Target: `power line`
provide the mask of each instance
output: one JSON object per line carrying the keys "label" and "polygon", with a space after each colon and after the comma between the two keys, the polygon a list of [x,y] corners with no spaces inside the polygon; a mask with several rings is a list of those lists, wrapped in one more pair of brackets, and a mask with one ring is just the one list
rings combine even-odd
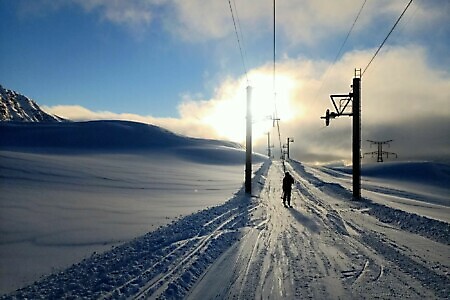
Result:
{"label": "power line", "polygon": [[399,22],[401,18],[402,18],[406,11],[409,7],[413,0],[410,0],[409,2],[397,20],[379,47],[367,65],[364,69],[361,75],[362,77],[366,71],[379,52],[391,34]]}
{"label": "power line", "polygon": [[353,23],[344,40],[338,52],[338,53],[335,58],[332,67],[336,62],[338,58],[339,58],[342,51],[349,37],[352,32],[355,25],[365,5],[367,0],[364,0],[364,1]]}
{"label": "power line", "polygon": [[234,0],[233,1],[234,11],[236,15],[237,23],[239,31],[240,36],[242,41],[242,45],[243,51],[244,61],[248,61],[247,57],[247,53],[246,50],[244,37],[242,31],[242,27],[240,23],[240,20],[238,12],[236,5],[236,1]]}
{"label": "power line", "polygon": [[241,45],[235,19],[232,6],[231,4],[231,0],[228,0],[231,14],[233,22],[237,40],[240,52],[242,63],[244,70],[247,82],[248,84],[249,82],[247,68],[246,66],[242,48]]}
{"label": "power line", "polygon": [[364,1],[357,14],[355,19],[346,36],[338,51],[338,52],[333,62],[326,71],[324,77],[318,90],[316,94],[315,98],[317,98],[317,95],[321,92],[323,85],[327,78],[327,76],[330,72],[334,66],[336,62],[340,57],[342,52],[358,20],[365,5],[367,1],[368,0],[364,0]]}
{"label": "power line", "polygon": [[274,122],[276,122],[277,126],[277,130],[279,142],[281,157],[283,157],[283,150],[282,145],[280,128],[278,114],[277,110],[276,97],[276,0],[273,0],[273,80],[274,106],[274,110],[275,110],[273,118]]}

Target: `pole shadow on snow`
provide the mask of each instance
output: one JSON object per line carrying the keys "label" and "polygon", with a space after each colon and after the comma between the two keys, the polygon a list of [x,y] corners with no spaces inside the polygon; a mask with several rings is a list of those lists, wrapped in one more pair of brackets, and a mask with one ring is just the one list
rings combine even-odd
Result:
{"label": "pole shadow on snow", "polygon": [[312,232],[315,233],[319,233],[320,231],[320,226],[313,219],[306,216],[296,209],[292,208],[287,209],[289,210],[289,211],[294,218],[294,219]]}

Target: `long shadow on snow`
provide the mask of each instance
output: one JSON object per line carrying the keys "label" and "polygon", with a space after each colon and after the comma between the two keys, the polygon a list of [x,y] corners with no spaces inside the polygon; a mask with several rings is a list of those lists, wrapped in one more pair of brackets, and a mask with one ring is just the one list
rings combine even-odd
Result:
{"label": "long shadow on snow", "polygon": [[[201,275],[218,257],[233,245],[241,236],[239,229],[248,225],[249,221],[250,210],[257,204],[253,197],[246,196],[243,187],[234,197],[222,205],[206,209],[173,222],[156,230],[101,254],[94,253],[91,257],[60,272],[48,276],[30,286],[20,289],[9,295],[0,296],[1,299],[15,299],[34,298],[57,299],[74,297],[87,298],[128,298],[139,293],[144,288],[148,287],[149,283],[154,283],[146,293],[147,297],[166,284],[162,278],[171,270],[176,270],[175,276],[165,278],[169,283],[166,289],[159,297],[176,298],[182,298]],[[266,163],[255,174],[253,188],[254,192],[260,192],[270,163]]]}
{"label": "long shadow on snow", "polygon": [[[444,244],[450,245],[450,224],[415,214],[407,212],[376,203],[367,198],[363,198],[362,201],[352,201],[352,204],[358,209],[375,217],[382,222],[398,227],[405,230]],[[302,164],[296,161],[290,160],[291,165],[299,175],[305,179],[311,184],[326,193],[334,196],[338,195],[343,200],[352,200],[352,195],[351,191],[336,183],[331,183],[323,182],[312,174],[307,172]]]}
{"label": "long shadow on snow", "polygon": [[289,211],[295,220],[314,233],[318,233],[320,232],[320,228],[316,222],[313,219],[309,218],[301,213],[297,210],[293,208],[289,208]]}

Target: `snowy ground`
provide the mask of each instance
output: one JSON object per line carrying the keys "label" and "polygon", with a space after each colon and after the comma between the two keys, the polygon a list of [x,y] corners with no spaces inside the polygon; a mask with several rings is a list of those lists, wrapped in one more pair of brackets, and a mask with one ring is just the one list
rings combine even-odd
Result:
{"label": "snowy ground", "polygon": [[[310,298],[316,299],[411,298],[447,298],[450,293],[450,227],[447,213],[438,215],[436,205],[445,211],[450,205],[445,186],[437,187],[428,184],[426,190],[417,188],[413,191],[401,187],[413,185],[405,182],[391,186],[379,178],[365,178],[364,186],[377,186],[377,190],[363,191],[364,202],[351,201],[351,193],[347,188],[350,182],[344,171],[325,168],[313,168],[292,161],[287,167],[296,179],[293,195],[293,208],[284,208],[280,200],[281,165],[275,161],[272,165],[266,164],[256,172],[253,183],[253,197],[246,196],[240,188],[242,183],[232,182],[219,193],[208,193],[208,187],[215,185],[215,180],[196,190],[205,192],[205,197],[198,196],[200,207],[206,200],[211,207],[152,230],[150,223],[144,224],[146,209],[140,202],[151,189],[135,190],[150,183],[149,179],[137,182],[133,175],[121,175],[105,178],[100,174],[83,183],[76,172],[70,180],[81,181],[75,192],[79,192],[80,187],[89,188],[88,181],[97,180],[105,185],[105,189],[117,187],[116,179],[127,186],[120,187],[114,202],[120,203],[120,198],[132,201],[133,205],[119,205],[113,213],[122,217],[123,223],[131,222],[136,229],[134,240],[115,239],[122,226],[115,226],[107,239],[108,229],[96,238],[107,243],[105,249],[115,245],[112,249],[88,257],[67,269],[59,271],[4,298],[59,298],[71,296],[108,299],[118,298],[153,299],[189,298],[194,299],[229,298],[249,299]],[[68,238],[58,228],[57,235],[48,237],[69,252],[75,245],[61,245],[61,239]],[[185,171],[192,175],[184,185],[191,186],[198,175],[190,169],[178,167],[173,174]],[[216,184],[222,186],[219,179],[230,178],[233,166],[224,166]],[[77,215],[71,206],[66,217],[74,217],[75,221],[86,214],[91,214],[91,208]],[[2,158],[21,159],[16,153],[2,153]],[[184,197],[192,187],[175,192],[175,196]],[[181,211],[185,214],[197,210],[198,206],[187,208],[182,206]],[[10,235],[11,239],[26,234],[19,229]],[[110,165],[102,160],[107,174],[114,174]],[[167,212],[161,214],[155,212],[156,216],[176,217]],[[102,190],[95,189],[94,195],[101,198]],[[124,192],[132,186],[132,198]],[[32,205],[38,212],[41,201]],[[28,168],[22,172],[22,177],[28,176]],[[20,215],[26,213],[24,209],[18,206]],[[24,245],[17,240],[8,244]],[[68,204],[62,204],[59,215]],[[94,244],[96,233],[89,242]],[[210,171],[218,171],[215,165]],[[226,198],[227,192],[234,195]],[[147,229],[148,233],[138,236]],[[402,208],[396,205],[406,203]],[[153,226],[162,224],[163,220]]]}
{"label": "snowy ground", "polygon": [[180,156],[149,153],[145,155],[115,154],[52,155],[1,151],[0,198],[0,293],[9,292],[26,284],[30,284],[41,276],[69,266],[96,252],[102,252],[153,230],[178,218],[182,215],[187,215],[210,206],[221,204],[241,188],[243,180],[243,166],[229,161],[227,165],[203,164],[181,159]]}

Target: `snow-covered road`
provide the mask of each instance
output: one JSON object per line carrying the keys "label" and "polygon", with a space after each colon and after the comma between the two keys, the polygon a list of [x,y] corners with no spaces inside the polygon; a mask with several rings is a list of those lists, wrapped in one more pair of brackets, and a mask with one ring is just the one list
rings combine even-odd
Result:
{"label": "snow-covered road", "polygon": [[335,193],[329,194],[321,190],[324,183],[306,180],[312,176],[305,173],[300,164],[294,169],[288,166],[297,181],[296,188],[293,193],[294,208],[285,208],[281,202],[280,181],[282,177],[281,165],[274,164],[269,171],[264,189],[259,200],[260,208],[252,214],[253,225],[245,229],[243,238],[235,244],[212,266],[204,277],[193,289],[190,295],[192,299],[308,299],[419,298],[448,298],[450,285],[449,270],[449,244],[438,243],[383,223],[363,211],[372,209],[363,204],[345,201]]}
{"label": "snow-covered road", "polygon": [[[47,298],[78,297],[112,299],[120,298],[151,299],[307,299],[325,299],[404,298],[420,299],[448,298],[450,283],[450,249],[447,223],[416,216],[368,201],[362,202],[351,201],[351,193],[340,185],[324,182],[306,170],[302,164],[294,163],[286,166],[296,180],[293,192],[293,208],[286,208],[280,203],[282,168],[276,161],[271,166],[264,166],[255,174],[253,185],[255,196],[247,197],[242,190],[226,203],[188,216],[102,254],[96,254],[64,271],[50,276],[9,296],[13,298]],[[382,216],[391,215],[388,223]]]}

